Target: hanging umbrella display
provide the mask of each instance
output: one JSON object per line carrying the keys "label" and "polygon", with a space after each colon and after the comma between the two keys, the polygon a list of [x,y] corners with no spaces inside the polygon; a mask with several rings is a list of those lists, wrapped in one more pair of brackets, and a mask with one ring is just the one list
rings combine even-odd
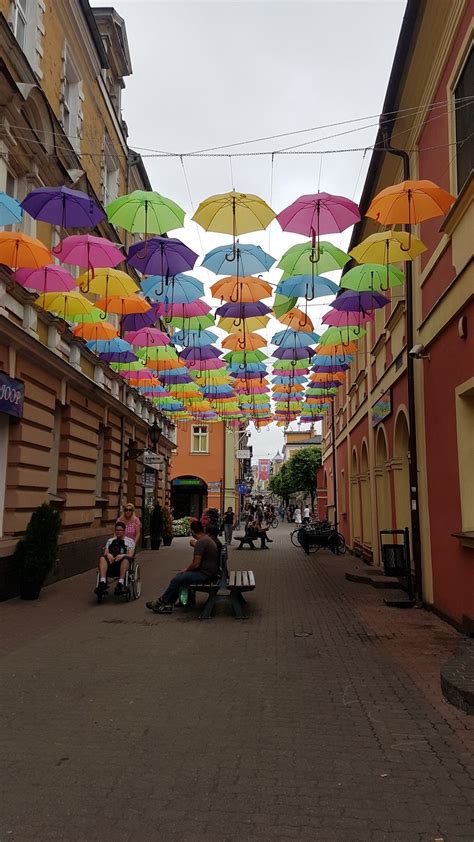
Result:
{"label": "hanging umbrella display", "polygon": [[132,233],[143,233],[146,241],[148,234],[164,234],[171,230],[183,227],[185,214],[184,210],[172,200],[154,191],[135,190],[129,194],[119,197],[107,205],[106,209],[109,222]]}
{"label": "hanging umbrella display", "polygon": [[113,324],[102,321],[101,322],[89,323],[80,323],[75,326],[73,330],[73,334],[78,337],[91,341],[106,340],[114,338],[118,338],[118,334]]}
{"label": "hanging umbrella display", "polygon": [[37,239],[26,235],[20,232],[0,232],[0,263],[14,270],[21,268],[30,269],[37,269],[52,263],[52,256],[49,250]]}
{"label": "hanging umbrella display", "polygon": [[236,239],[238,235],[265,229],[276,216],[274,212],[263,199],[253,194],[240,193],[233,190],[227,193],[211,196],[200,203],[192,219],[206,230],[226,234],[231,234],[233,239],[232,248],[229,252],[229,260],[237,260],[236,245]]}
{"label": "hanging umbrella display", "polygon": [[63,262],[94,272],[98,268],[114,268],[125,259],[121,250],[121,246],[111,242],[105,238],[87,234],[69,236],[62,240],[60,244],[53,248],[53,253]]}
{"label": "hanging umbrella display", "polygon": [[218,247],[205,255],[202,266],[218,275],[249,276],[269,271],[275,262],[275,258],[264,252],[260,246],[241,243],[237,240],[235,246],[235,255],[232,256],[233,244]]}
{"label": "hanging umbrella display", "polygon": [[114,362],[129,362],[136,361],[137,357],[129,343],[119,338],[114,338],[107,340],[88,341],[87,346],[105,361]]}
{"label": "hanging umbrella display", "polygon": [[314,331],[314,326],[312,321],[308,315],[301,310],[295,307],[278,317],[280,322],[287,325],[292,329],[308,333]]}
{"label": "hanging umbrella display", "polygon": [[151,345],[156,347],[169,345],[170,341],[169,337],[164,332],[152,327],[144,327],[134,331],[128,332],[125,338],[131,345],[148,349]]}
{"label": "hanging umbrella display", "polygon": [[81,321],[83,317],[90,313],[94,308],[93,304],[80,293],[74,290],[66,293],[60,292],[48,292],[41,295],[34,303],[48,312],[51,312],[69,322]]}
{"label": "hanging umbrella display", "polygon": [[207,314],[190,317],[173,316],[173,317],[169,319],[169,323],[178,329],[182,333],[186,335],[190,331],[198,331],[201,329],[205,329],[214,324],[214,319],[213,314],[209,313]]}
{"label": "hanging umbrella display", "polygon": [[394,266],[386,266],[379,264],[373,264],[367,263],[354,267],[341,277],[340,286],[347,289],[351,289],[357,291],[377,291],[386,290],[390,287],[401,285],[405,282],[403,272]]}
{"label": "hanging umbrella display", "polygon": [[[401,224],[414,225],[432,218],[446,214],[456,198],[430,180],[407,180],[386,188],[379,192],[371,202],[366,215],[383,225]],[[411,239],[409,238],[408,248],[411,248]]]}
{"label": "hanging umbrella display", "polygon": [[313,245],[311,241],[297,244],[288,249],[282,256],[276,267],[283,270],[288,276],[301,275],[319,275],[324,273],[341,269],[349,262],[350,256],[330,242],[322,241],[319,245],[319,258],[315,261]]}
{"label": "hanging umbrella display", "polygon": [[258,333],[251,332],[240,335],[241,334],[231,334],[225,337],[222,342],[222,346],[225,348],[236,351],[246,349],[252,351],[265,347],[267,344],[266,340]]}
{"label": "hanging umbrella display", "polygon": [[352,341],[344,345],[340,342],[319,344],[316,349],[316,354],[337,355],[350,353],[354,353],[358,350],[357,341]]}
{"label": "hanging umbrella display", "polygon": [[211,286],[211,291],[214,298],[220,298],[225,301],[231,303],[247,303],[258,302],[262,299],[271,297],[273,292],[272,287],[267,283],[257,278],[241,276],[243,277],[226,277]]}
{"label": "hanging umbrella display", "polygon": [[350,327],[330,327],[321,335],[320,340],[321,344],[329,344],[340,343],[345,345],[352,340],[356,340],[362,337],[367,332],[362,328],[354,328]]}
{"label": "hanging umbrella display", "polygon": [[171,338],[171,342],[175,345],[185,346],[183,347],[192,346],[197,347],[217,343],[218,339],[217,334],[205,329],[194,329],[186,332],[184,331],[176,331]]}
{"label": "hanging umbrella display", "polygon": [[358,206],[351,200],[345,197],[324,192],[313,194],[303,195],[277,215],[277,219],[283,230],[311,237],[314,256],[318,261],[320,254],[320,235],[336,233],[343,231],[360,220],[360,214]]}
{"label": "hanging umbrella display", "polygon": [[14,274],[14,280],[21,286],[35,291],[39,293],[52,292],[68,292],[72,290],[76,287],[76,282],[69,272],[53,263],[52,265],[47,265],[39,269],[18,269]]}
{"label": "hanging umbrella display", "polygon": [[146,254],[144,250],[144,244],[140,242],[130,246],[128,257],[128,263],[144,274],[162,276],[166,279],[192,269],[197,259],[198,255],[180,240],[175,238],[155,237],[147,241]]}
{"label": "hanging umbrella display", "polygon": [[279,331],[272,336],[271,343],[283,348],[299,348],[307,346],[309,342],[318,342],[320,338],[318,334],[305,332],[300,333],[287,327],[286,330]]}
{"label": "hanging umbrella display", "polygon": [[151,309],[151,305],[138,295],[112,296],[113,295],[99,299],[95,302],[95,306],[107,313],[112,313],[124,316],[133,313],[145,313]]}
{"label": "hanging umbrella display", "polygon": [[198,316],[206,315],[210,313],[211,309],[210,305],[201,299],[197,299],[189,303],[158,303],[156,306],[156,311],[159,316],[165,317],[167,322],[174,317],[182,319],[187,319]]}
{"label": "hanging umbrella display", "polygon": [[310,301],[317,297],[324,297],[336,294],[339,288],[337,284],[325,277],[316,275],[314,277],[302,275],[296,275],[280,281],[276,289],[276,293],[292,298],[304,297],[306,301]]}
{"label": "hanging umbrella display", "polygon": [[141,328],[154,326],[158,318],[155,307],[153,306],[145,312],[139,313],[133,313],[123,316],[121,323],[122,331],[129,331],[138,330]]}
{"label": "hanging umbrella display", "polygon": [[217,327],[228,333],[244,335],[244,333],[256,331],[265,328],[269,320],[269,316],[256,316],[254,317],[249,317],[240,323],[236,324],[233,318],[221,317],[217,323]]}
{"label": "hanging umbrella display", "polygon": [[338,297],[331,302],[331,305],[334,310],[345,311],[359,311],[364,314],[370,314],[376,309],[383,307],[390,302],[390,299],[380,293],[368,291],[357,291],[349,289],[345,289]]}
{"label": "hanging umbrella display", "polygon": [[290,298],[281,294],[276,290],[273,305],[273,310],[276,318],[281,319],[281,316],[287,313],[294,308],[297,303],[297,297]]}
{"label": "hanging umbrella display", "polygon": [[88,194],[78,190],[74,190],[66,187],[42,187],[31,191],[21,203],[22,208],[34,218],[64,228],[93,228],[106,217],[105,213]]}
{"label": "hanging umbrella display", "polygon": [[373,263],[386,265],[414,259],[426,251],[426,247],[422,241],[414,235],[410,236],[409,232],[389,230],[376,233],[369,236],[351,250],[349,254],[359,263]]}
{"label": "hanging umbrella display", "polygon": [[373,321],[374,317],[373,313],[364,313],[358,310],[351,311],[349,310],[338,310],[332,309],[325,314],[322,319],[322,323],[329,326],[345,328],[351,326],[355,328],[370,321]]}
{"label": "hanging umbrella display", "polygon": [[22,221],[23,211],[21,206],[17,200],[3,192],[0,192],[0,226],[3,227],[3,226],[16,224]]}
{"label": "hanging umbrella display", "polygon": [[78,285],[82,291],[102,296],[107,299],[111,296],[128,296],[138,291],[139,287],[133,279],[124,272],[116,269],[106,268],[98,268],[95,272],[95,276],[91,279],[88,273],[84,274],[78,278]]}
{"label": "hanging umbrella display", "polygon": [[226,303],[216,309],[216,315],[220,316],[223,318],[230,318],[241,321],[253,317],[260,317],[272,312],[271,308],[261,302],[242,303],[239,302],[235,303]]}
{"label": "hanging umbrella display", "polygon": [[204,286],[202,282],[191,276],[180,273],[171,277],[168,282],[165,277],[158,275],[148,277],[142,281],[141,286],[143,293],[152,301],[160,302],[183,303],[189,303],[201,297],[204,293]]}

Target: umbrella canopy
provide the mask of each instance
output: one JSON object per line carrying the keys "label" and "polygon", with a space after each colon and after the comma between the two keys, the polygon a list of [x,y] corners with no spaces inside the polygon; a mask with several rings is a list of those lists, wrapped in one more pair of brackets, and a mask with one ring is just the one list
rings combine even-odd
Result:
{"label": "umbrella canopy", "polygon": [[173,316],[169,321],[169,323],[177,328],[181,332],[186,334],[190,331],[197,331],[200,329],[204,329],[214,324],[214,319],[213,314],[209,313],[207,314],[190,317]]}
{"label": "umbrella canopy", "polygon": [[227,303],[216,309],[216,314],[224,318],[242,319],[242,320],[254,317],[264,316],[267,314],[272,312],[271,308],[261,302],[249,303],[238,303]]}
{"label": "umbrella canopy", "polygon": [[110,362],[129,362],[136,361],[137,357],[129,343],[119,338],[115,338],[108,340],[102,340],[87,342],[87,346],[96,353],[103,359]]}
{"label": "umbrella canopy", "polygon": [[124,296],[110,296],[102,298],[95,302],[95,306],[105,312],[118,314],[122,316],[132,313],[145,313],[151,309],[150,304],[138,295],[126,295]]}
{"label": "umbrella canopy", "polygon": [[313,322],[305,312],[297,308],[292,308],[292,309],[278,317],[280,322],[287,325],[292,329],[308,333],[314,330]]}
{"label": "umbrella canopy", "polygon": [[169,301],[173,303],[189,303],[204,295],[204,286],[202,282],[197,279],[181,273],[171,277],[168,281],[165,277],[158,275],[148,277],[142,281],[141,286],[143,293],[152,301],[162,302]]}
{"label": "umbrella canopy", "polygon": [[297,302],[297,297],[292,297],[290,298],[279,293],[277,288],[273,304],[273,309],[275,316],[279,319],[281,319],[281,316],[287,313],[294,308]]}
{"label": "umbrella canopy", "polygon": [[184,210],[170,199],[163,196],[157,192],[136,190],[129,194],[119,197],[109,204],[106,209],[109,222],[132,233],[147,233],[163,234],[175,229],[183,227],[185,214]]}
{"label": "umbrella canopy", "polygon": [[24,287],[34,290],[39,293],[52,292],[66,292],[70,291],[76,287],[76,282],[69,272],[58,266],[53,264],[45,266],[40,269],[19,269],[14,274],[15,281]]}
{"label": "umbrella canopy", "polygon": [[319,366],[329,366],[337,364],[337,362],[342,362],[348,364],[353,360],[352,355],[348,354],[334,355],[327,355],[316,353],[313,358],[313,371],[319,370]]}
{"label": "umbrella canopy", "polygon": [[115,267],[125,259],[120,247],[105,238],[86,234],[68,236],[57,246],[53,248],[53,253],[63,262],[78,266],[85,269],[94,269],[102,267]]}
{"label": "umbrella canopy", "polygon": [[356,340],[362,337],[367,332],[362,328],[355,328],[348,326],[350,327],[332,327],[327,329],[322,335],[320,339],[321,344],[338,343],[346,344],[352,340]]}
{"label": "umbrella canopy", "polygon": [[426,251],[426,247],[420,239],[404,231],[395,231],[391,230],[376,233],[369,236],[351,250],[349,254],[359,263],[372,263],[381,264],[396,263],[414,259]]}
{"label": "umbrella canopy", "polygon": [[143,327],[141,329],[127,333],[126,339],[131,345],[140,347],[157,346],[169,345],[170,341],[169,337],[163,332],[156,328],[148,327]]}
{"label": "umbrella canopy", "polygon": [[244,349],[254,351],[267,345],[267,343],[265,339],[257,333],[249,332],[251,333],[239,334],[231,334],[223,339],[222,344],[223,348],[227,348],[236,351],[240,351]]}
{"label": "umbrella canopy", "polygon": [[83,291],[107,297],[112,296],[128,296],[139,290],[139,287],[131,277],[124,272],[116,269],[108,268],[98,268],[95,272],[94,278],[90,278],[88,273],[81,275],[78,279],[78,285]]}
{"label": "umbrella canopy", "polygon": [[272,353],[272,357],[274,357],[280,360],[300,360],[311,357],[313,353],[313,348],[304,346],[306,347],[294,348],[278,348]]}
{"label": "umbrella canopy", "polygon": [[34,218],[64,228],[93,228],[105,218],[105,213],[88,194],[78,190],[74,190],[66,187],[43,187],[31,191],[21,203],[22,208]]}
{"label": "umbrella canopy", "polygon": [[93,323],[82,323],[76,325],[73,330],[74,335],[90,341],[106,340],[118,337],[117,331],[113,324],[105,321]]}
{"label": "umbrella canopy", "polygon": [[314,278],[306,275],[296,275],[280,281],[277,287],[277,293],[290,297],[303,297],[307,300],[311,300],[316,297],[324,297],[332,294],[336,294],[339,288],[337,284],[325,277],[316,275]]}
{"label": "umbrella canopy", "polygon": [[332,343],[319,344],[316,349],[316,354],[331,355],[337,355],[351,353],[355,353],[358,348],[356,341],[354,341],[344,344],[340,342]]}
{"label": "umbrella canopy", "polygon": [[86,315],[91,312],[94,308],[93,304],[80,293],[76,291],[66,292],[48,292],[41,295],[34,303],[46,311],[54,313],[64,319],[72,322],[77,321],[81,321],[82,316]]}
{"label": "umbrella canopy", "polygon": [[158,303],[156,306],[156,311],[159,316],[186,318],[208,314],[211,310],[211,306],[201,299],[197,299],[189,303]]}
{"label": "umbrella canopy", "polygon": [[140,242],[131,246],[128,257],[128,263],[144,274],[165,276],[165,278],[182,273],[187,270],[192,269],[197,259],[198,255],[177,238],[153,237],[145,244]]}
{"label": "umbrella canopy", "polygon": [[26,235],[20,232],[0,232],[0,263],[15,270],[21,268],[32,269],[36,269],[52,263],[52,256],[49,250],[37,239]]}
{"label": "umbrella canopy", "polygon": [[221,356],[220,355],[220,351],[212,346],[208,345],[201,348],[197,348],[189,347],[180,352],[180,355],[183,360],[204,360]]}
{"label": "umbrella canopy", "polygon": [[249,277],[240,277],[236,278],[231,276],[218,281],[211,286],[211,291],[214,298],[220,298],[230,303],[242,302],[249,303],[261,301],[261,299],[271,297],[273,293],[272,287],[267,283],[257,278]]}
{"label": "umbrella canopy", "polygon": [[242,336],[247,335],[247,332],[253,332],[265,328],[269,320],[269,316],[257,316],[253,317],[247,317],[243,320],[237,320],[237,324],[233,318],[221,317],[218,322],[217,327],[231,334],[238,334]]}
{"label": "umbrella canopy", "polygon": [[267,358],[261,351],[249,351],[245,350],[241,351],[230,352],[224,355],[223,359],[229,363],[256,362],[261,362]]}
{"label": "umbrella canopy", "polygon": [[346,263],[350,261],[350,256],[330,242],[322,241],[319,244],[319,256],[316,261],[313,246],[311,241],[303,243],[297,244],[293,246],[284,253],[278,264],[278,268],[282,269],[288,275],[318,275],[343,268]]}
{"label": "umbrella canopy", "polygon": [[154,325],[158,318],[155,307],[153,306],[145,312],[139,313],[133,313],[123,316],[122,321],[122,331],[130,331],[137,330],[144,327],[149,327]]}
{"label": "umbrella canopy", "polygon": [[235,247],[235,256],[232,257],[233,245],[221,246],[214,249],[205,255],[202,266],[217,274],[239,276],[247,276],[269,271],[272,266],[275,262],[275,259],[263,251],[263,249],[259,246],[248,244],[242,244],[237,240]]}
{"label": "umbrella canopy", "polygon": [[438,216],[444,215],[455,201],[455,197],[431,181],[427,180],[407,180],[384,189],[375,196],[370,205],[366,215],[383,225],[402,224],[414,225]]}
{"label": "umbrella canopy", "polygon": [[319,239],[320,234],[327,234],[341,232],[360,220],[360,215],[358,207],[354,202],[345,197],[323,192],[302,196],[278,214],[277,219],[283,230],[314,237]]}
{"label": "umbrella canopy", "polygon": [[[234,191],[209,197],[199,204],[197,210],[192,219],[206,230],[221,233],[233,234],[234,239],[237,235],[265,229],[276,216],[274,212],[263,199],[253,194],[245,194]],[[236,249],[232,256],[236,260]]]}
{"label": "umbrella canopy", "polygon": [[364,313],[358,310],[351,311],[349,310],[338,310],[332,309],[325,314],[322,319],[322,323],[329,326],[340,327],[347,327],[352,326],[356,327],[373,320],[374,316],[373,313]]}
{"label": "umbrella canopy", "polygon": [[330,304],[334,310],[345,311],[359,311],[362,313],[370,313],[374,310],[382,307],[389,303],[390,299],[379,293],[368,291],[358,291],[346,289]]}
{"label": "umbrella canopy", "polygon": [[3,192],[0,192],[0,226],[15,224],[22,221],[23,211],[21,206],[17,200]]}
{"label": "umbrella canopy", "polygon": [[202,329],[204,330],[197,329],[199,330],[179,331],[175,332],[170,341],[175,345],[200,347],[205,345],[214,344],[218,341],[218,335],[208,330]]}
{"label": "umbrella canopy", "polygon": [[287,327],[287,330],[281,330],[272,336],[271,343],[283,348],[302,347],[307,346],[309,342],[319,342],[319,335],[313,332],[309,333],[304,332],[300,333]]}
{"label": "umbrella canopy", "polygon": [[367,263],[354,267],[341,277],[341,287],[354,290],[358,292],[367,290],[371,292],[383,290],[403,284],[404,280],[403,272],[394,266],[384,266],[380,264],[373,264]]}

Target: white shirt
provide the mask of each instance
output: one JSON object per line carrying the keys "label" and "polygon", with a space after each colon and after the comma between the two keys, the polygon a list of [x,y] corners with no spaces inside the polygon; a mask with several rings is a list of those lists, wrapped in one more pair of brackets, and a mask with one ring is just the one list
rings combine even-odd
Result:
{"label": "white shirt", "polygon": [[309,507],[305,507],[303,513],[303,517],[305,518],[309,518],[310,516],[310,511]]}
{"label": "white shirt", "polygon": [[301,510],[298,508],[296,508],[294,514],[294,521],[297,523],[301,523]]}

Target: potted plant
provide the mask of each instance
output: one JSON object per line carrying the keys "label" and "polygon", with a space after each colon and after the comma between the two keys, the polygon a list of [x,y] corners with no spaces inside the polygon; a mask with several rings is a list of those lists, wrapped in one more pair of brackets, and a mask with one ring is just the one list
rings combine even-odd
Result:
{"label": "potted plant", "polygon": [[163,530],[162,534],[164,546],[170,546],[172,542],[173,538],[173,523],[171,515],[168,509],[165,507],[163,510]]}
{"label": "potted plant", "polygon": [[163,534],[164,518],[163,509],[160,504],[156,504],[152,511],[150,518],[150,541],[152,550],[159,550],[161,543]]}
{"label": "potted plant", "polygon": [[24,536],[17,544],[14,554],[14,560],[19,573],[20,585],[20,596],[24,599],[37,599],[45,580],[56,561],[58,549],[58,539],[61,526],[60,513],[45,502],[34,511],[29,522]]}

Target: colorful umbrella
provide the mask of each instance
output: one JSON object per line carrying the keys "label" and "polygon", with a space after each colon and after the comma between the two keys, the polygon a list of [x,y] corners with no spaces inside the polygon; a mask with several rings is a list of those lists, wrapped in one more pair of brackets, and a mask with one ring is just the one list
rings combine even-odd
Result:
{"label": "colorful umbrella", "polygon": [[407,180],[384,189],[375,196],[370,205],[366,215],[384,225],[401,224],[414,225],[438,216],[444,215],[455,201],[455,197],[431,181],[427,180]]}
{"label": "colorful umbrella", "polygon": [[125,259],[120,246],[104,238],[87,234],[67,236],[60,244],[53,248],[53,253],[63,262],[78,266],[85,269],[92,270],[99,268],[115,267]]}
{"label": "colorful umbrella", "polygon": [[345,345],[352,340],[356,340],[362,337],[367,332],[362,328],[354,328],[350,327],[339,327],[341,328],[334,327],[328,328],[322,335],[320,339],[321,344],[338,343]]}
{"label": "colorful umbrella", "polygon": [[93,341],[105,340],[119,337],[116,329],[113,324],[105,321],[100,322],[92,323],[82,323],[76,325],[73,330],[73,334],[86,340]]}
{"label": "colorful umbrella", "polygon": [[23,213],[21,206],[17,200],[1,191],[0,193],[0,226],[12,225],[21,222]]}
{"label": "colorful umbrella", "polygon": [[32,269],[36,269],[52,263],[52,256],[49,250],[37,239],[26,235],[20,232],[0,232],[0,263],[15,270],[21,268]]}
{"label": "colorful umbrella", "polygon": [[286,273],[283,279],[288,275],[319,275],[324,273],[341,269],[350,260],[350,256],[330,242],[321,241],[319,245],[319,258],[315,260],[314,253],[314,249],[311,241],[303,243],[297,244],[293,246],[284,253],[277,266]]}
{"label": "colorful umbrella", "polygon": [[221,233],[232,234],[233,240],[232,249],[229,253],[229,260],[236,260],[237,256],[236,247],[236,237],[241,234],[265,229],[275,217],[274,211],[268,206],[264,200],[253,194],[240,193],[233,190],[227,193],[212,196],[202,201],[192,219],[206,230]]}
{"label": "colorful umbrella", "polygon": [[203,329],[199,330],[179,331],[175,332],[170,341],[175,345],[188,346],[200,346],[214,344],[218,341],[218,335],[208,330]]}
{"label": "colorful umbrella", "polygon": [[245,349],[253,351],[266,346],[267,344],[266,340],[257,333],[250,332],[242,335],[238,334],[232,334],[224,338],[222,342],[222,347],[233,350],[241,350]]}
{"label": "colorful umbrella", "polygon": [[249,244],[240,243],[238,239],[235,246],[235,256],[232,257],[232,244],[215,248],[205,256],[202,266],[217,274],[239,276],[248,276],[268,271],[275,262],[275,259],[263,251],[262,247]]}
{"label": "colorful umbrella", "polygon": [[93,228],[106,217],[105,213],[87,193],[65,187],[45,187],[32,190],[21,203],[22,208],[28,212],[33,218],[64,228]]}
{"label": "colorful umbrella", "polygon": [[87,272],[80,276],[77,282],[82,291],[103,296],[107,298],[111,296],[128,296],[138,291],[139,287],[133,279],[124,272],[116,269],[106,268],[98,268],[92,279]]}
{"label": "colorful umbrella", "polygon": [[183,227],[185,214],[184,210],[170,199],[163,196],[157,192],[136,190],[131,193],[120,197],[108,204],[106,209],[109,222],[132,233],[144,233],[146,238],[148,233],[163,234],[175,229]]}
{"label": "colorful umbrella", "polygon": [[301,234],[312,237],[312,247],[315,253],[314,257],[319,260],[320,252],[320,235],[341,232],[360,220],[360,213],[357,205],[347,197],[320,192],[315,194],[303,195],[293,203],[278,214],[277,218],[283,230]]}
{"label": "colorful umbrella", "polygon": [[292,308],[292,309],[278,317],[280,322],[289,326],[290,328],[308,333],[314,330],[314,326],[312,321],[308,315],[298,308]]}
{"label": "colorful umbrella", "polygon": [[362,324],[371,321],[373,321],[374,317],[373,313],[364,313],[358,310],[351,311],[349,310],[339,310],[331,309],[322,317],[322,323],[329,326],[338,327],[347,327],[351,326],[358,327]]}
{"label": "colorful umbrella", "polygon": [[108,340],[88,341],[87,346],[104,360],[111,362],[127,362],[136,361],[137,357],[129,343],[119,338],[113,338]]}
{"label": "colorful umbrella", "polygon": [[249,318],[247,317],[241,322],[235,323],[234,318],[220,318],[217,324],[217,327],[228,333],[236,334],[247,335],[247,331],[250,332],[265,328],[269,320],[269,316],[257,316]]}
{"label": "colorful umbrella", "polygon": [[304,297],[308,301],[318,297],[323,297],[337,293],[339,288],[337,284],[325,277],[316,275],[315,277],[304,275],[290,276],[285,280],[281,280],[277,287],[276,292],[292,298]]}
{"label": "colorful umbrella", "polygon": [[230,303],[244,302],[247,303],[258,302],[265,298],[271,297],[273,293],[272,287],[267,283],[257,278],[251,277],[239,277],[237,278],[232,276],[221,279],[211,286],[211,291],[214,298],[219,298]]}
{"label": "colorful umbrella", "polygon": [[182,319],[186,319],[197,316],[207,315],[211,310],[211,306],[201,299],[197,299],[189,303],[158,303],[156,306],[156,311],[159,316],[170,318],[177,317]]}
{"label": "colorful umbrella", "polygon": [[81,321],[82,317],[94,310],[93,304],[86,299],[82,294],[76,291],[66,292],[48,292],[41,295],[34,303],[46,311],[55,313],[58,316],[68,321]]}
{"label": "colorful umbrella", "polygon": [[146,251],[144,251],[144,244],[140,242],[131,246],[128,257],[128,263],[144,274],[164,276],[165,279],[192,269],[197,259],[198,255],[177,238],[156,237],[149,240],[146,245]]}
{"label": "colorful umbrella", "polygon": [[294,308],[297,302],[297,297],[288,298],[277,291],[276,292],[273,304],[273,309],[275,316],[279,319],[281,319],[281,316],[287,313]]}
{"label": "colorful umbrella", "polygon": [[155,307],[153,305],[150,309],[142,313],[133,313],[123,316],[121,324],[123,331],[130,331],[137,330],[144,327],[150,327],[154,325],[158,318]]}
{"label": "colorful umbrella", "polygon": [[111,296],[102,298],[95,302],[95,306],[105,312],[118,314],[122,316],[132,313],[145,313],[151,309],[150,305],[142,298],[137,295],[127,295],[123,296]]}
{"label": "colorful umbrella", "polygon": [[420,239],[404,231],[389,230],[376,233],[369,236],[351,250],[349,254],[359,263],[367,263],[385,264],[396,263],[414,259],[426,251],[426,247]]}
{"label": "colorful umbrella", "polygon": [[369,290],[371,292],[383,290],[400,285],[404,284],[404,276],[402,271],[393,266],[384,266],[380,264],[373,264],[367,263],[354,267],[341,277],[340,287],[350,289],[360,292]]}
{"label": "colorful umbrella", "polygon": [[331,304],[333,309],[341,311],[358,311],[367,314],[390,303],[390,299],[379,293],[368,291],[354,291],[350,289],[345,289]]}
{"label": "colorful umbrella", "polygon": [[149,327],[143,327],[143,328],[127,333],[125,338],[131,345],[141,347],[146,347],[147,349],[151,346],[159,347],[160,346],[169,345],[170,341],[169,337],[163,332],[155,328]]}
{"label": "colorful umbrella", "polygon": [[216,309],[216,314],[224,318],[230,318],[242,320],[252,317],[260,317],[272,312],[271,308],[261,302],[251,303],[227,303]]}
{"label": "colorful umbrella", "polygon": [[51,292],[68,292],[76,287],[76,282],[69,272],[58,266],[53,264],[44,266],[40,269],[18,269],[14,274],[15,281],[22,286],[40,293]]}
{"label": "colorful umbrella", "polygon": [[157,275],[148,277],[142,281],[141,286],[143,292],[150,300],[160,302],[171,301],[171,303],[189,303],[204,295],[204,286],[202,282],[190,276],[180,273],[170,278],[168,282],[163,276]]}

